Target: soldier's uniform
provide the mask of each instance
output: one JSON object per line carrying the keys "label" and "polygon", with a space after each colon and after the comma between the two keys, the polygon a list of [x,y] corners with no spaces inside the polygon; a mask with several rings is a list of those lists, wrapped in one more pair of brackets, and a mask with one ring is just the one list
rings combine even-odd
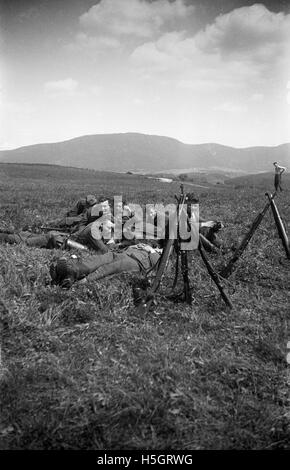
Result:
{"label": "soldier's uniform", "polygon": [[212,251],[212,246],[210,245],[213,245],[218,248],[223,248],[224,244],[222,240],[218,237],[217,233],[224,227],[222,223],[216,221],[212,227],[207,227],[205,226],[200,228],[200,232],[210,243],[211,244],[206,244],[206,240],[202,241],[204,248],[208,251]]}
{"label": "soldier's uniform", "polygon": [[93,195],[89,195],[85,197],[87,198],[82,198],[78,200],[74,207],[69,210],[66,215],[68,217],[73,217],[77,216],[81,214],[87,209],[93,205],[97,203],[96,197]]}
{"label": "soldier's uniform", "polygon": [[282,175],[285,172],[286,168],[282,166],[278,165],[277,161],[273,163],[275,170],[274,183],[275,189],[276,191],[281,190],[279,191],[283,191],[283,189],[281,185]]}
{"label": "soldier's uniform", "polygon": [[96,197],[92,195],[88,195],[88,196],[77,201],[76,205],[66,213],[66,216],[59,220],[54,220],[49,222],[49,225],[58,227],[64,230],[65,228],[74,229],[75,227],[84,226],[88,224],[87,212],[91,207],[97,203]]}
{"label": "soldier's uniform", "polygon": [[87,276],[89,280],[97,280],[113,274],[118,274],[126,272],[139,272],[146,273],[157,266],[161,255],[162,250],[153,248],[145,244],[138,244],[129,247],[120,253],[110,251],[104,254],[92,256],[84,261],[76,260],[72,258],[68,260],[64,258],[60,258],[56,263],[52,263],[50,267],[50,272],[53,283],[61,285],[63,287],[69,287],[75,282]]}
{"label": "soldier's uniform", "polygon": [[67,235],[55,231],[51,231],[44,234],[36,234],[29,232],[23,231],[19,231],[21,232],[10,234],[12,233],[0,233],[0,243],[19,244],[24,243],[28,246],[34,247],[51,249],[56,248],[62,248],[65,244],[66,238],[67,240]]}
{"label": "soldier's uniform", "polygon": [[95,221],[87,225],[83,226],[76,232],[72,234],[71,238],[76,241],[89,247],[97,251],[101,254],[108,252],[108,249],[98,229],[95,225]]}

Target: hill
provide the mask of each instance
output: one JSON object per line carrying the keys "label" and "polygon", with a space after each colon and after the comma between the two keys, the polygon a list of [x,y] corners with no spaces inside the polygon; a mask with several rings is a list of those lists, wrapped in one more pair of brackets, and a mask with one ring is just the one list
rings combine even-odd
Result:
{"label": "hill", "polygon": [[0,162],[37,163],[44,163],[112,171],[136,171],[140,172],[189,169],[221,170],[226,171],[234,170],[240,172],[252,173],[261,171],[265,171],[271,167],[273,161],[277,161],[286,166],[290,166],[290,143],[274,147],[253,147],[240,149],[212,143],[195,145],[191,144],[185,144],[173,138],[135,133],[126,133],[124,134],[109,134],[91,135],[75,138],[67,141],[55,143],[38,144],[0,152]]}

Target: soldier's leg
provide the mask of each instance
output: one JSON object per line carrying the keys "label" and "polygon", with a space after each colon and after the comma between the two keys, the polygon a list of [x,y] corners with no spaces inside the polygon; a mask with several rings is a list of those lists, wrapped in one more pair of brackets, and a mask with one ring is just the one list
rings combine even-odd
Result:
{"label": "soldier's leg", "polygon": [[50,272],[53,282],[64,287],[69,287],[74,282],[90,275],[90,277],[94,275],[94,279],[99,279],[108,275],[121,272],[139,270],[139,263],[123,253],[121,254],[109,252],[107,253],[93,256],[85,260],[81,261],[71,259],[67,260],[61,257],[57,262],[55,266],[54,262],[50,268]]}
{"label": "soldier's leg", "polygon": [[[49,234],[49,233],[45,234],[30,234],[30,235],[26,237],[25,242],[28,246],[33,247],[44,248],[48,248]],[[52,245],[51,248],[53,248]]]}
{"label": "soldier's leg", "polygon": [[279,187],[280,191],[283,191],[282,184],[281,185],[282,181],[282,175],[279,175]]}
{"label": "soldier's leg", "polygon": [[0,233],[0,242],[12,244],[17,244],[24,243],[28,246],[32,247],[47,248],[57,248],[61,247],[62,243],[60,241],[61,238],[64,242],[64,237],[60,236],[56,236],[56,232],[49,232],[46,234],[33,234],[29,232],[21,232],[18,234],[12,234]]}
{"label": "soldier's leg", "polygon": [[22,241],[21,237],[17,234],[0,233],[0,243],[17,244],[21,243]]}
{"label": "soldier's leg", "polygon": [[97,238],[91,229],[92,225],[93,224],[90,224],[84,228],[76,237],[76,241],[85,245],[91,248],[92,248],[101,254],[105,254],[109,251],[107,247],[101,239]]}

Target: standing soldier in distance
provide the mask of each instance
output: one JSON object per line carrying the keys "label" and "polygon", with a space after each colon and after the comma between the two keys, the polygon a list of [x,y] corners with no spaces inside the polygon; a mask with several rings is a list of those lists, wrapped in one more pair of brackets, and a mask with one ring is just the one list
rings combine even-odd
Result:
{"label": "standing soldier in distance", "polygon": [[281,182],[282,174],[285,172],[286,168],[282,166],[278,165],[278,162],[274,162],[273,164],[275,168],[275,173],[274,182],[275,190],[278,191],[278,190],[282,191],[283,189],[281,185]]}

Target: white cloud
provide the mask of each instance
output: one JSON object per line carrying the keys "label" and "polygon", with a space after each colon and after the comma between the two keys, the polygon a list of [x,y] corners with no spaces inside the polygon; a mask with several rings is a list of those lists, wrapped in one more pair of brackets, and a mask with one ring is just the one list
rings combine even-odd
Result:
{"label": "white cloud", "polygon": [[194,7],[190,6],[186,6],[184,0],[176,0],[172,2],[168,0],[157,0],[151,3],[144,0],[101,0],[99,3],[93,6],[85,13],[80,18],[80,24],[83,29],[93,35],[100,36],[115,37],[134,36],[144,38],[150,38],[164,30],[175,30],[180,19],[181,21],[194,11]]}
{"label": "white cloud", "polygon": [[197,45],[206,52],[216,52],[229,57],[231,54],[245,56],[260,56],[262,61],[270,57],[277,53],[284,53],[281,48],[289,36],[290,16],[283,13],[278,13],[270,12],[263,4],[255,4],[249,7],[238,8],[227,14],[218,16],[213,24],[209,25],[196,36]]}
{"label": "white cloud", "polygon": [[147,42],[137,47],[132,53],[130,58],[133,64],[145,69],[149,67],[159,71],[164,71],[173,69],[178,70],[184,70],[185,67],[189,65],[191,61],[187,58],[183,51],[184,37],[184,33],[173,32],[162,35],[157,41]]}
{"label": "white cloud", "polygon": [[175,80],[178,88],[197,90],[208,89],[248,87],[253,89],[259,87],[261,83],[267,81],[275,86],[275,80],[280,79],[287,67],[287,52],[290,35],[290,15],[269,11],[264,5],[260,4],[235,9],[229,13],[219,16],[210,24],[198,32],[192,33],[195,16],[195,8],[187,4],[185,0],[157,0],[150,2],[143,0],[101,0],[80,17],[81,31],[76,35],[74,43],[70,47],[93,54],[101,55],[105,61],[113,61],[117,54],[123,54],[122,58],[125,62],[128,56],[132,68],[139,76],[158,77],[158,74],[169,72],[171,80]]}
{"label": "white cloud", "polygon": [[227,14],[219,16],[212,24],[208,25],[202,30],[193,35],[188,32],[173,32],[159,36],[156,40],[145,43],[137,47],[131,55],[131,60],[136,67],[153,71],[170,71],[171,77],[177,79],[178,87],[182,88],[201,89],[204,81],[204,88],[216,89],[220,87],[258,87],[267,82],[273,86],[275,82],[283,79],[287,66],[290,49],[289,45],[290,33],[290,15],[270,12],[265,6],[257,4],[249,7],[238,8]]}
{"label": "white cloud", "polygon": [[112,52],[125,50],[128,48],[132,51],[136,47],[147,41],[155,40],[167,32],[183,30],[185,22],[190,22],[195,8],[191,5],[186,5],[186,0],[154,0],[152,3],[145,0],[101,0],[99,3],[93,6],[86,12],[80,16],[79,21],[80,28],[73,42],[64,47],[65,49],[73,51],[78,50],[85,51],[89,53],[106,54],[109,49]]}
{"label": "white cloud", "polygon": [[222,88],[236,88],[240,86],[248,85],[250,81],[255,82],[259,77],[260,72],[259,68],[253,67],[250,63],[233,59],[225,62],[218,54],[207,54],[197,48],[195,42],[194,38],[184,38],[181,34],[171,33],[161,37],[158,41],[146,43],[136,48],[130,58],[133,66],[143,72],[148,71],[152,73],[169,72],[168,79],[175,81],[178,88],[185,89],[212,91]]}
{"label": "white cloud", "polygon": [[52,96],[72,96],[76,94],[78,87],[78,82],[72,78],[68,78],[66,79],[55,81],[49,81],[45,83],[44,84],[44,89],[46,93]]}

